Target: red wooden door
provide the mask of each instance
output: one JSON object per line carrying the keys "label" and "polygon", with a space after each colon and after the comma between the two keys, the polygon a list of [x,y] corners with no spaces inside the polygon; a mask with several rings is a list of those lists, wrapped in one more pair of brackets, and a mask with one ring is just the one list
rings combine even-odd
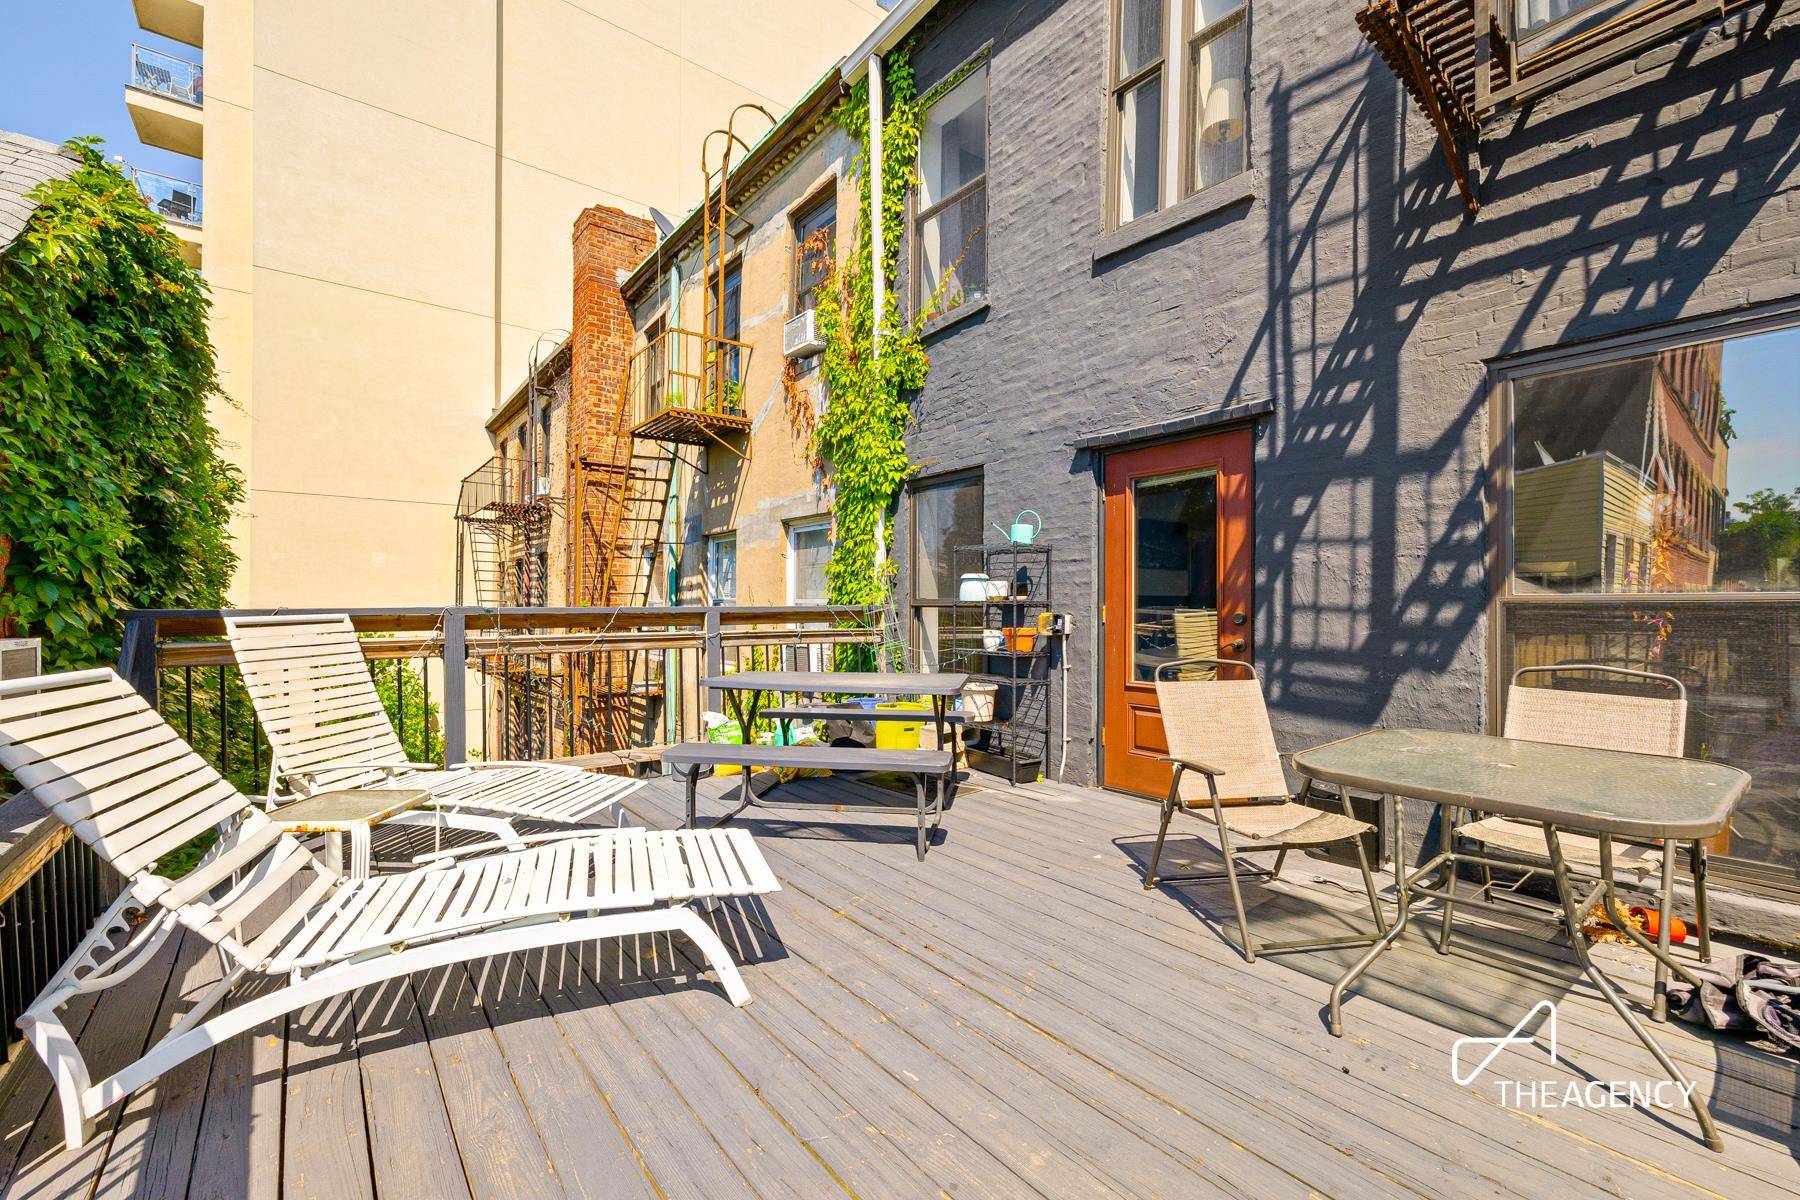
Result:
{"label": "red wooden door", "polygon": [[1246,428],[1164,445],[1114,453],[1105,459],[1102,780],[1105,786],[1147,795],[1167,795],[1171,769],[1155,759],[1168,751],[1153,683],[1157,666],[1180,658],[1202,656],[1251,661],[1252,646],[1252,438]]}

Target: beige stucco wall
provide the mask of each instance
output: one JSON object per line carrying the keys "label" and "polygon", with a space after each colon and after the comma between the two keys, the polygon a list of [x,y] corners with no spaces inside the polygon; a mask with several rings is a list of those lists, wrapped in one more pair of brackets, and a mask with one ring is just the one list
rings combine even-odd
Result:
{"label": "beige stucco wall", "polygon": [[[796,243],[793,219],[830,188],[837,193],[837,253],[841,262],[853,246],[858,193],[849,169],[856,147],[834,122],[826,121],[796,157],[736,208],[754,227],[732,253],[741,264],[741,339],[753,348],[742,380],[744,407],[754,422],[747,460],[719,447],[706,450],[706,476],[684,475],[678,518],[682,533],[681,598],[686,603],[705,603],[705,546],[707,537],[734,531],[737,536],[738,604],[788,604],[796,598],[789,596],[787,528],[791,523],[830,516],[831,490],[808,458],[806,423],[793,417],[783,385],[783,325],[794,313],[792,272]],[[697,251],[687,253],[682,262],[681,326],[701,329],[706,306]],[[816,371],[799,377],[796,391],[816,412],[821,402],[821,379]],[[655,315],[650,305],[639,305],[640,326]]]}
{"label": "beige stucco wall", "polygon": [[571,288],[569,233],[576,213],[594,202],[679,219],[701,196],[700,138],[745,100],[782,112],[880,18],[875,0],[683,0],[682,4],[624,5],[593,0],[315,0],[308,4],[212,0],[205,7],[205,272],[214,291],[213,333],[229,403],[214,414],[230,453],[248,474],[249,496],[236,527],[242,564],[231,595],[238,605],[414,605],[448,603],[452,596],[457,482],[491,453],[483,424],[499,397],[522,377],[539,334],[568,325]]}

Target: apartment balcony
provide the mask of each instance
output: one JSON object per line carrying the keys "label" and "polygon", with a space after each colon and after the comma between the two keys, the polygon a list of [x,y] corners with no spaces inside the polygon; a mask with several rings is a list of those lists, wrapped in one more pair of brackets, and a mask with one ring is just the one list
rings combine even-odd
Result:
{"label": "apartment balcony", "polygon": [[694,446],[722,445],[735,450],[727,439],[749,432],[752,424],[743,407],[741,383],[749,367],[751,348],[747,343],[684,329],[675,329],[657,335],[633,356],[627,369],[625,398],[633,437]]}
{"label": "apartment balcony", "polygon": [[146,205],[164,221],[181,242],[184,259],[197,268],[201,265],[202,249],[202,189],[198,183],[134,168],[131,174]]}
{"label": "apartment balcony", "polygon": [[138,25],[147,31],[198,47],[203,46],[204,0],[133,0]]}
{"label": "apartment balcony", "polygon": [[131,73],[125,88],[126,105],[139,138],[148,145],[196,157],[203,155],[203,66],[145,47],[133,45]]}

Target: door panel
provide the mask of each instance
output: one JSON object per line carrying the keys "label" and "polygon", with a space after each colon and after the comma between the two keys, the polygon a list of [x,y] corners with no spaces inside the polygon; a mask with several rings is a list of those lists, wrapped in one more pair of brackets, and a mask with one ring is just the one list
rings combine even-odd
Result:
{"label": "door panel", "polygon": [[1172,444],[1111,454],[1105,459],[1103,660],[1103,784],[1147,795],[1166,795],[1173,772],[1156,757],[1166,753],[1166,740],[1153,686],[1158,667],[1181,658],[1212,657],[1251,661],[1251,433],[1243,428]]}

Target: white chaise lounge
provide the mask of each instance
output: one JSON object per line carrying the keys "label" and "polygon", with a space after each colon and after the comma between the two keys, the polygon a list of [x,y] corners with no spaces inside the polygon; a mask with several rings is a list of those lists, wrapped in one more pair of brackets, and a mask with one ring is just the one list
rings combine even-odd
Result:
{"label": "white chaise lounge", "polygon": [[[0,682],[0,766],[126,879],[124,891],[18,1022],[56,1081],[68,1146],[79,1148],[98,1114],[180,1063],[229,1037],[328,997],[424,969],[506,953],[636,934],[679,931],[689,936],[737,1006],[751,999],[721,940],[687,901],[769,893],[780,887],[751,838],[743,831],[587,830],[538,835],[529,849],[494,854],[491,843],[436,855],[431,869],[349,880],[278,827],[203,760],[113,671],[102,669]],[[225,974],[142,1058],[95,1083],[56,1010],[71,998],[120,983],[149,961],[178,925],[216,946]],[[158,875],[153,866],[167,853],[215,826],[224,836],[198,867],[178,880]],[[286,976],[283,984],[211,1016],[238,982],[254,976]],[[135,908],[151,915],[134,926],[126,917]]]}
{"label": "white chaise lounge", "polygon": [[[510,821],[517,819],[593,825],[609,817],[624,825],[623,797],[642,786],[642,781],[551,763],[486,761],[443,768],[409,761],[373,682],[352,623],[345,614],[261,616],[235,615],[224,619],[234,655],[273,754],[272,794],[278,786],[297,797],[323,790],[364,787],[403,787],[429,790],[435,808],[452,825],[486,830],[514,846],[520,845]],[[401,816],[402,822],[425,823],[433,819],[428,813]]]}

